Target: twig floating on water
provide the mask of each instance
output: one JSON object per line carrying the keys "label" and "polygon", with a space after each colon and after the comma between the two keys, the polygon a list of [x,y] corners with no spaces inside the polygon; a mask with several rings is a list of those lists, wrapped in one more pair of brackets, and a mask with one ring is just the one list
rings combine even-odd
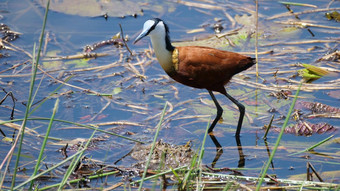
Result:
{"label": "twig floating on water", "polygon": [[129,48],[125,40],[124,34],[122,28],[121,24],[119,24],[121,32],[121,37],[125,46],[130,53],[131,56],[133,56],[133,54]]}
{"label": "twig floating on water", "polygon": [[316,27],[320,28],[333,29],[340,30],[340,27],[330,26],[315,24],[303,22],[285,21],[274,21],[274,23],[276,23],[288,25],[298,25],[302,27]]}
{"label": "twig floating on water", "polygon": [[63,60],[80,59],[87,59],[101,57],[107,56],[110,54],[106,53],[82,53],[84,54],[79,54],[67,56],[53,57],[48,58],[44,58],[43,61],[48,61]]}
{"label": "twig floating on water", "polygon": [[[294,14],[293,10],[291,9],[289,4],[286,4],[286,7],[289,12],[294,15],[297,20],[301,21],[301,20],[298,15]],[[308,31],[312,36],[313,38],[315,36],[313,32],[309,29],[307,25],[300,25],[303,27],[307,29]]]}
{"label": "twig floating on water", "polygon": [[[340,10],[340,7],[336,7],[338,8],[330,8],[318,9],[308,10],[300,12],[296,12],[295,15],[305,14],[310,13],[322,12],[331,11]],[[276,15],[275,15],[271,17],[267,18],[267,20],[270,20],[282,17],[286,17],[291,15],[291,13],[289,13],[285,12],[287,13],[283,13]]]}

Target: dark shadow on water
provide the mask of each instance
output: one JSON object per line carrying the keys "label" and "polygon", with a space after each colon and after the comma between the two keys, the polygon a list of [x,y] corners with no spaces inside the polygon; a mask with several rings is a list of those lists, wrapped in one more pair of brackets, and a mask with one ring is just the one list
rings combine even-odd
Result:
{"label": "dark shadow on water", "polygon": [[[214,136],[213,132],[210,132],[209,135],[211,139],[215,145],[216,149],[216,153],[215,157],[212,162],[211,165],[213,169],[214,167],[222,154],[223,154],[223,149],[221,145],[218,141],[216,137]],[[238,168],[243,168],[245,165],[245,158],[243,152],[241,141],[239,136],[235,136],[236,143],[239,155]]]}
{"label": "dark shadow on water", "polygon": [[239,155],[238,168],[243,168],[245,165],[245,158],[243,152],[241,141],[239,136],[235,136],[235,138],[238,150]]}
{"label": "dark shadow on water", "polygon": [[214,168],[215,164],[216,164],[220,157],[223,153],[223,151],[222,147],[214,135],[213,132],[210,132],[209,135],[214,144],[215,144],[216,148],[216,154],[214,160],[212,162],[211,167]]}
{"label": "dark shadow on water", "polygon": [[[268,153],[268,158],[270,158],[271,153],[267,142],[268,141],[264,140],[264,143],[266,147],[267,155]],[[271,166],[273,170],[275,169],[274,166],[273,159],[271,162]]]}

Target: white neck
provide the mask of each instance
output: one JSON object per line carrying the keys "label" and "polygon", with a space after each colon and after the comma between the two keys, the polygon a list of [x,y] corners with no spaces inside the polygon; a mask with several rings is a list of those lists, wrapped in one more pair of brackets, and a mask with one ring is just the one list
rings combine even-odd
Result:
{"label": "white neck", "polygon": [[167,50],[166,47],[166,35],[165,28],[163,27],[157,26],[149,35],[151,39],[152,45],[156,55],[157,59],[162,67],[165,71],[165,72],[169,72],[173,71],[172,56],[172,51]]}
{"label": "white neck", "polygon": [[165,40],[162,40],[158,38],[151,38],[152,45],[157,59],[162,67],[166,72],[170,72],[171,71],[173,66],[172,65],[172,52],[171,52],[166,49]]}

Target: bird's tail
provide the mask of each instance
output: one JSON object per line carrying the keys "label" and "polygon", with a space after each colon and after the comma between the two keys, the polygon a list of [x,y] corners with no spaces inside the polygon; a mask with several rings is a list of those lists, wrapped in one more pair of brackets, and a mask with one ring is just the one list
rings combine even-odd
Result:
{"label": "bird's tail", "polygon": [[251,67],[255,64],[256,64],[256,60],[255,58],[247,57],[247,59],[242,60],[239,65],[240,67],[239,71],[241,72],[242,71],[246,70]]}

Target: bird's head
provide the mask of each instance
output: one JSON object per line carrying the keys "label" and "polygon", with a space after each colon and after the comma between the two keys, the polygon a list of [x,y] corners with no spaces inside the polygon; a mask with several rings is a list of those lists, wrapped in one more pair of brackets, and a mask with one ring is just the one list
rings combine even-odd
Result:
{"label": "bird's head", "polygon": [[144,24],[142,32],[141,32],[135,40],[134,43],[138,42],[140,40],[146,36],[150,36],[151,37],[155,36],[157,38],[161,38],[163,35],[165,38],[168,37],[169,30],[168,27],[161,19],[157,18],[152,18],[154,19],[147,20]]}

